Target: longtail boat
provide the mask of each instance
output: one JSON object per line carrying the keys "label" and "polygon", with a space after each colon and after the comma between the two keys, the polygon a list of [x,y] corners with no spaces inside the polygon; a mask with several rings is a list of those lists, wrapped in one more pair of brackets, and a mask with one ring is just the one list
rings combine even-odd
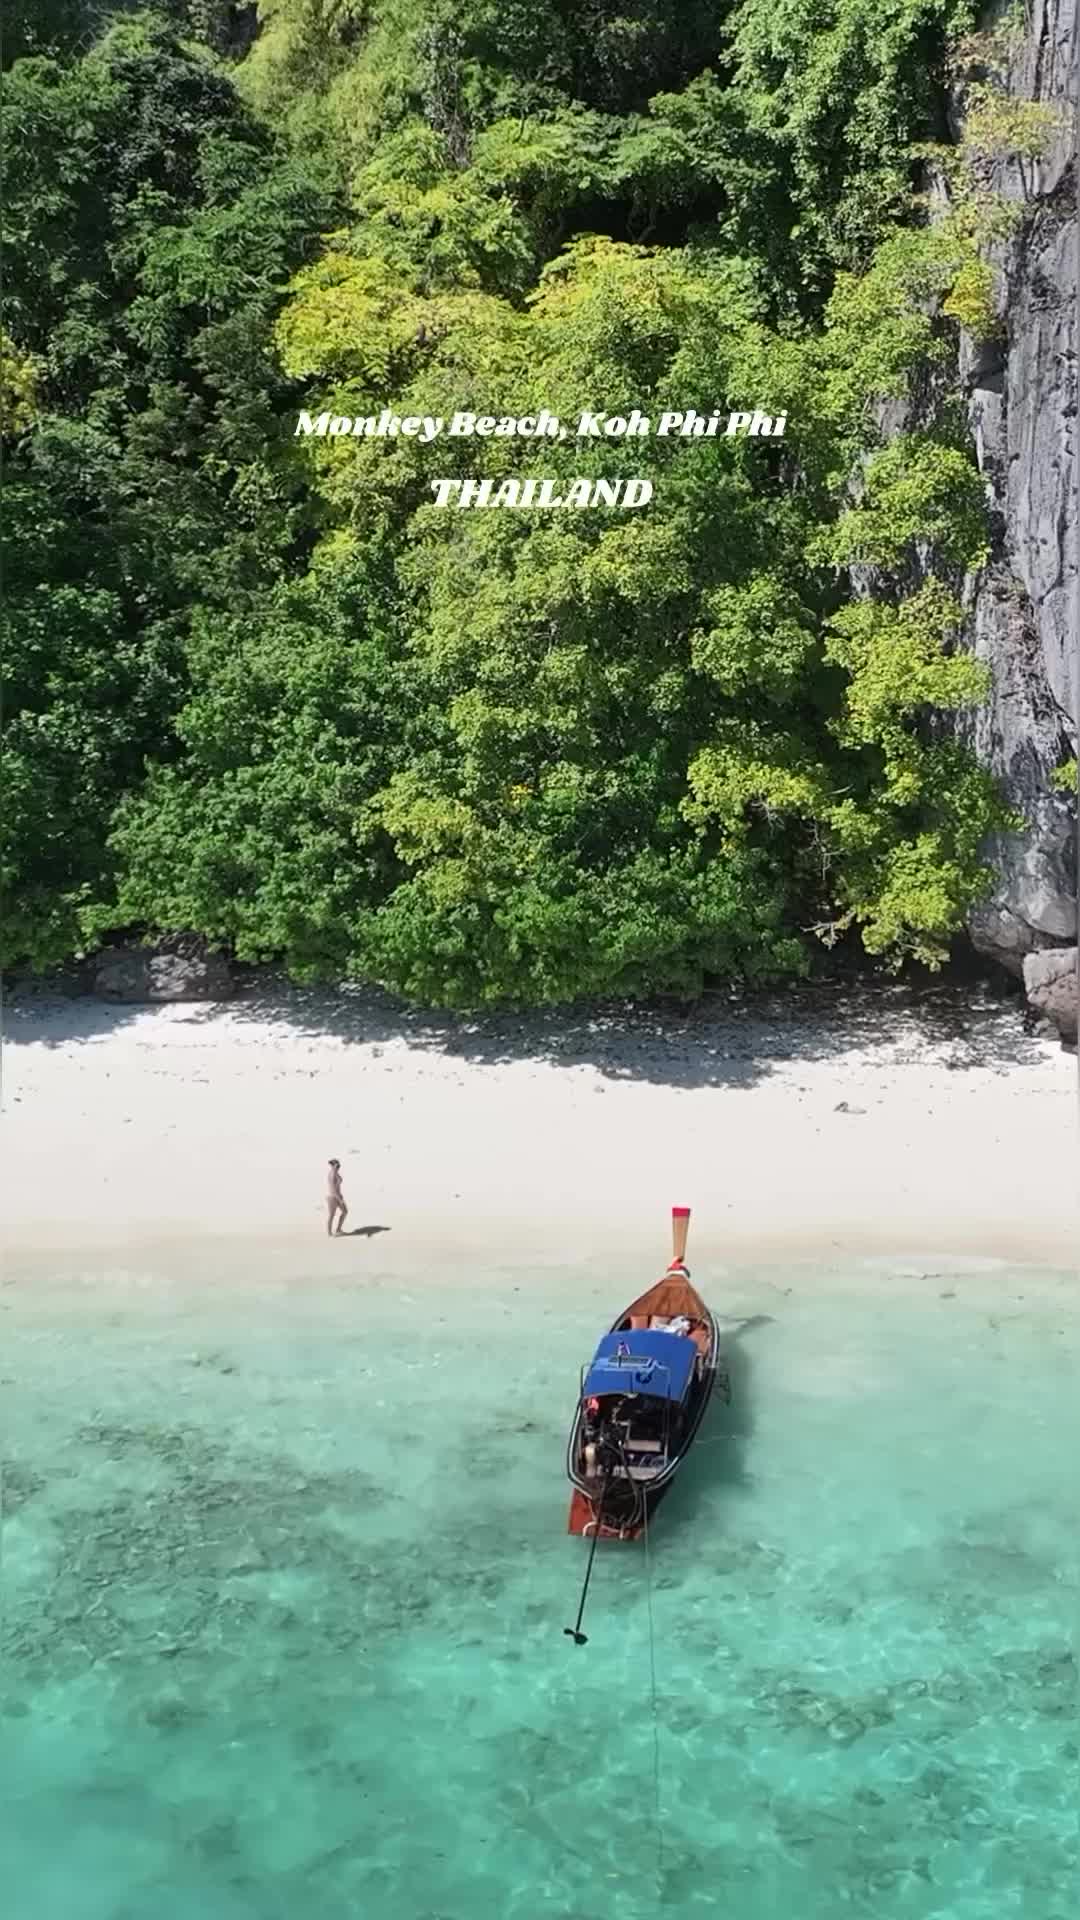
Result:
{"label": "longtail boat", "polygon": [[692,1285],[685,1259],[691,1209],[679,1206],[672,1209],[673,1257],[662,1278],[625,1309],[601,1340],[588,1367],[583,1370],[580,1393],[568,1444],[567,1473],[573,1487],[568,1526],[569,1533],[628,1540],[639,1538],[672,1483],[695,1438],[718,1380],[725,1398],[729,1392],[715,1316]]}

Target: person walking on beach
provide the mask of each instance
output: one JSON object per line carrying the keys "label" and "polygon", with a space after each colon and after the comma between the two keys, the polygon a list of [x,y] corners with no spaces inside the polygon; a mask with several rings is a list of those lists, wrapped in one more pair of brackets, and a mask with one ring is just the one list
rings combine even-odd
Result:
{"label": "person walking on beach", "polygon": [[333,1157],[328,1164],[327,1209],[327,1234],[341,1234],[348,1211],[342,1191],[342,1179],[339,1160]]}

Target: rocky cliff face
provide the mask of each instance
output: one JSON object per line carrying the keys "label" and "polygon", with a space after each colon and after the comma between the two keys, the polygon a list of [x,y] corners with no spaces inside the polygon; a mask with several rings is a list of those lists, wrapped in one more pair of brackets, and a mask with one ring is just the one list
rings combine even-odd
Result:
{"label": "rocky cliff face", "polygon": [[1076,802],[1052,790],[1051,774],[1076,755],[1080,693],[1080,579],[1078,575],[1077,486],[1080,475],[1077,411],[1077,325],[1078,240],[1075,118],[1080,41],[1075,0],[1030,0],[1028,34],[1010,76],[1010,91],[1060,109],[1063,125],[1042,161],[1001,163],[996,185],[1024,208],[1022,219],[996,259],[1004,342],[990,346],[963,345],[961,358],[972,436],[990,497],[994,547],[989,564],[966,584],[970,645],[994,670],[993,696],[973,722],[973,741],[980,758],[995,771],[1026,827],[997,840],[991,851],[997,879],[993,898],[971,917],[974,944],[1020,974],[1025,954],[1077,939]]}

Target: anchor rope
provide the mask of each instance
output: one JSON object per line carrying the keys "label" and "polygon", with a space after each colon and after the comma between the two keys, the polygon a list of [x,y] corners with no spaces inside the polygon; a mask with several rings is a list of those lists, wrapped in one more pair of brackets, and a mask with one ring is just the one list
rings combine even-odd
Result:
{"label": "anchor rope", "polygon": [[659,1721],[658,1717],[653,1604],[651,1566],[651,1551],[648,1515],[648,1495],[643,1498],[643,1522],[645,1545],[652,1716],[653,1726],[654,1822],[656,1838],[658,1894],[662,1895],[663,1851],[663,1831],[661,1822]]}

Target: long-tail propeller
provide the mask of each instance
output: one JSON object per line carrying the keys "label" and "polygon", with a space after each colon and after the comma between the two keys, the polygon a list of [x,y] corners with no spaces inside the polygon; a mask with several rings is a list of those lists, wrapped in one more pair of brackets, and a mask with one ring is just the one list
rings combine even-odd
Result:
{"label": "long-tail propeller", "polygon": [[610,1482],[610,1476],[606,1476],[595,1506],[595,1525],[577,1616],[574,1626],[563,1629],[565,1635],[571,1638],[578,1647],[587,1644],[588,1637],[581,1630],[583,1615],[597,1547],[603,1522],[605,1500]]}

